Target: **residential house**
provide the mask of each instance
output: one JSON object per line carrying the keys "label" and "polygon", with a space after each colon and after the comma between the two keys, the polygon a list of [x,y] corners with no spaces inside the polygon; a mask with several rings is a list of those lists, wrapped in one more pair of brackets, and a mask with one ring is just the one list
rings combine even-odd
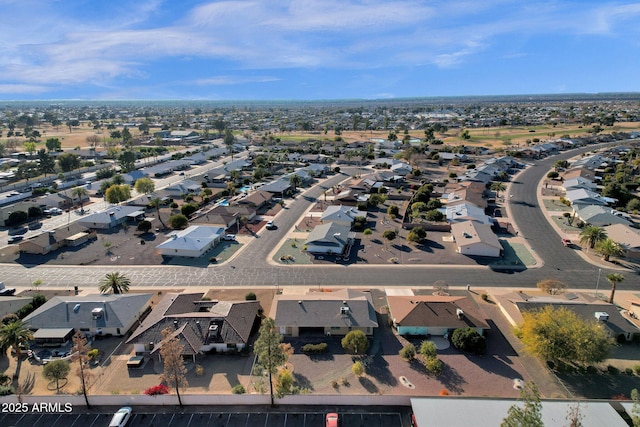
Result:
{"label": "residential house", "polygon": [[0,319],[8,314],[15,313],[19,310],[26,305],[31,303],[33,299],[32,297],[6,296],[2,296],[0,299]]}
{"label": "residential house", "polygon": [[225,234],[225,228],[213,226],[204,226],[192,225],[185,229],[171,234],[168,240],[156,246],[160,254],[164,256],[176,256],[194,258],[200,257],[217,245]]}
{"label": "residential house", "polygon": [[360,191],[349,188],[349,189],[344,190],[334,196],[332,204],[342,205],[340,204],[346,205],[355,206],[359,203],[367,203],[370,197],[370,194],[366,194]]}
{"label": "residential house", "polygon": [[590,191],[595,192],[597,188],[597,184],[596,184],[591,180],[584,177],[579,176],[569,179],[565,179],[562,186],[566,192],[578,189],[582,189]]}
{"label": "residential house", "polygon": [[19,243],[19,252],[29,254],[45,255],[51,252],[67,247],[71,248],[80,246],[89,241],[97,238],[96,232],[77,223],[72,223],[67,226],[60,227],[54,230],[45,231],[37,235],[27,238]]}
{"label": "residential house", "polygon": [[595,155],[587,156],[583,157],[576,161],[571,164],[572,168],[583,167],[593,171],[593,170],[607,167],[612,161],[608,158],[597,154]]}
{"label": "residential house", "polygon": [[36,343],[57,343],[62,344],[70,339],[75,330],[94,336],[98,335],[109,336],[107,335],[124,336],[137,323],[149,306],[152,294],[144,293],[128,293],[126,294],[95,294],[83,296],[55,296],[26,317],[24,321],[32,330],[36,330],[34,337]]}
{"label": "residential house", "polygon": [[576,188],[578,189],[573,189],[566,192],[565,198],[571,202],[572,206],[576,209],[576,207],[582,207],[586,205],[599,205],[604,206],[615,202],[615,200],[610,198],[604,197],[598,193],[587,189],[581,188]]}
{"label": "residential house", "polygon": [[236,224],[243,216],[249,221],[254,219],[257,213],[256,209],[248,205],[222,206],[219,205],[198,216],[191,219],[191,224],[202,224],[223,226],[224,228],[228,228]]}
{"label": "residential house", "polygon": [[135,206],[113,206],[104,211],[91,214],[82,217],[76,221],[77,224],[90,229],[99,229],[106,230],[114,228],[130,220],[138,221],[144,219],[144,212]]}
{"label": "residential house", "polygon": [[[67,209],[73,205],[72,198],[67,196],[63,193],[55,193],[51,194],[48,194],[38,197],[37,202],[39,203],[40,207],[45,209],[50,208],[54,208]],[[75,196],[73,199],[78,200]]]}
{"label": "residential house", "polygon": [[451,223],[472,220],[483,223],[484,224],[493,225],[493,220],[490,216],[485,214],[483,209],[467,201],[461,200],[463,201],[455,201],[439,209],[445,214],[447,221]]}
{"label": "residential house", "polygon": [[331,205],[333,206],[328,206],[322,214],[321,217],[322,222],[332,222],[343,225],[351,227],[354,221],[357,216],[365,216],[367,212],[362,212],[353,207],[349,206],[335,205]]}
{"label": "residential house", "polygon": [[315,254],[343,254],[348,245],[355,239],[355,233],[350,232],[350,226],[340,224],[333,222],[329,222],[317,226],[310,232],[305,242],[308,252]]}
{"label": "residential house", "polygon": [[489,327],[486,321],[487,316],[483,312],[471,298],[464,296],[440,296],[434,295],[408,296],[404,295],[400,296],[388,295],[387,300],[390,316],[399,335],[416,335],[425,336],[432,335],[437,336],[450,335],[455,329],[471,327],[482,335]]}
{"label": "residential house", "polygon": [[460,181],[469,181],[480,182],[484,184],[488,184],[494,180],[494,175],[478,170],[473,169],[468,171],[462,176],[457,179]]}
{"label": "residential house", "polygon": [[186,179],[165,188],[158,192],[165,196],[175,197],[180,197],[186,194],[199,194],[202,190],[202,185],[194,180]]}
{"label": "residential house", "polygon": [[247,205],[257,210],[270,203],[273,198],[273,194],[269,192],[261,190],[259,190],[249,194],[245,197],[240,199],[235,202],[239,205]]}
{"label": "residential house", "polygon": [[283,197],[286,195],[291,195],[293,190],[291,185],[288,180],[280,179],[263,185],[260,189],[267,192]]}
{"label": "residential house", "polygon": [[631,227],[627,224],[613,224],[604,227],[604,230],[609,238],[619,244],[623,249],[625,253],[625,257],[633,259],[640,259],[640,230]]}
{"label": "residential house", "polygon": [[481,223],[473,220],[451,223],[451,232],[458,248],[458,253],[469,256],[500,257],[503,249],[499,240],[492,230],[490,225]]}
{"label": "residential house", "polygon": [[352,331],[360,330],[370,337],[378,326],[376,314],[370,293],[349,289],[343,289],[338,291],[328,292],[308,292],[301,294],[277,294],[272,303],[270,316],[274,321],[281,335],[293,337],[313,335],[332,336],[343,336]]}
{"label": "residential house", "polygon": [[137,355],[157,355],[167,339],[163,339],[162,331],[169,328],[172,332],[168,339],[177,338],[184,349],[183,356],[191,356],[194,361],[196,355],[211,352],[235,352],[243,350],[248,343],[252,329],[259,320],[258,314],[261,304],[257,301],[217,301],[203,300],[204,293],[167,293],[133,333],[127,343],[132,344]]}
{"label": "residential house", "polygon": [[329,166],[325,163],[310,163],[309,165],[304,168],[303,168],[307,173],[316,178],[326,176],[329,172]]}
{"label": "residential house", "polygon": [[629,225],[632,223],[620,215],[613,214],[617,211],[613,211],[610,207],[595,205],[579,205],[574,208],[576,214],[581,220],[587,224],[594,226],[601,227],[607,226],[613,224],[620,224]]}
{"label": "residential house", "polygon": [[485,188],[485,185],[478,182],[467,181],[463,182],[446,184],[441,197],[442,202],[452,206],[457,203],[466,202],[473,204],[483,210],[487,208],[489,202],[483,196]]}
{"label": "residential house", "polygon": [[394,174],[399,175],[406,175],[412,172],[412,168],[409,164],[401,162],[391,165],[390,169]]}
{"label": "residential house", "polygon": [[139,170],[134,170],[124,174],[122,174],[125,184],[127,184],[133,187],[138,179],[148,177],[148,172],[143,169],[137,169]]}

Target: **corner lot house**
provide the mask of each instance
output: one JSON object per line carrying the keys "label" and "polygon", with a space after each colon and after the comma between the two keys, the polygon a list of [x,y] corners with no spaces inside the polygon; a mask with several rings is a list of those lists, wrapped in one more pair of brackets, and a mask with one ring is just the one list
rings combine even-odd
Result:
{"label": "corner lot house", "polygon": [[432,335],[441,336],[452,333],[455,329],[470,327],[476,329],[479,335],[490,328],[485,320],[486,316],[482,310],[470,298],[463,296],[440,296],[429,295],[425,296],[387,296],[390,315],[394,326],[397,330],[399,335]]}
{"label": "corner lot house", "polygon": [[310,233],[305,243],[308,252],[318,254],[343,254],[347,246],[355,237],[355,233],[350,232],[350,226],[340,224],[333,222],[330,222],[316,226]]}
{"label": "corner lot house", "polygon": [[370,293],[349,289],[345,289],[334,292],[309,292],[302,294],[286,294],[276,295],[272,305],[270,316],[274,320],[282,335],[295,337],[306,335],[335,335],[342,336],[353,330],[360,330],[367,335],[372,335],[374,330],[378,325]]}
{"label": "corner lot house", "polygon": [[208,226],[191,226],[186,229],[171,235],[169,239],[157,246],[159,253],[164,256],[180,256],[184,257],[197,258],[203,255],[220,242],[225,233],[224,227]]}
{"label": "corner lot house", "polygon": [[83,296],[55,296],[24,319],[31,329],[36,331],[34,337],[37,343],[63,343],[68,340],[69,334],[73,335],[75,329],[93,335],[108,335],[123,336],[130,330],[149,306],[151,294],[129,293],[131,294],[99,294]]}
{"label": "corner lot house", "polygon": [[80,225],[73,223],[67,226],[59,228],[55,230],[47,231],[23,241],[19,243],[19,250],[23,253],[45,255],[53,251],[66,247],[76,247],[96,238],[96,232]]}
{"label": "corner lot house", "polygon": [[625,224],[614,224],[604,227],[604,229],[610,239],[621,245],[625,252],[625,257],[636,259],[640,259],[640,234],[637,229],[635,229]]}
{"label": "corner lot house", "polygon": [[192,293],[186,294],[168,293],[156,306],[126,343],[133,344],[136,354],[158,354],[164,342],[162,338],[162,331],[166,328],[170,328],[173,332],[170,338],[176,337],[185,348],[183,356],[192,356],[195,361],[195,355],[212,351],[219,352],[240,351],[246,346],[255,323],[259,320],[258,313],[260,306],[259,301],[202,301],[203,293]]}

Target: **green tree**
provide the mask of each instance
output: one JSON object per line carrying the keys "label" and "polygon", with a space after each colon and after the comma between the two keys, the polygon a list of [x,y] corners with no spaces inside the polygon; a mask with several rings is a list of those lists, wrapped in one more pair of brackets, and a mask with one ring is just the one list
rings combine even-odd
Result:
{"label": "green tree", "polygon": [[147,233],[152,227],[152,226],[151,222],[147,220],[144,220],[140,222],[137,227],[137,231],[141,232],[142,233]]}
{"label": "green tree", "polygon": [[414,360],[416,354],[416,350],[414,345],[410,343],[409,343],[402,348],[399,353],[400,357],[404,360],[409,361]]}
{"label": "green tree", "polygon": [[365,372],[365,368],[362,362],[360,361],[355,361],[353,365],[352,366],[352,370],[353,374],[357,377],[361,377],[364,373]]}
{"label": "green tree", "polygon": [[419,243],[423,241],[427,236],[427,234],[425,230],[421,227],[413,227],[407,236],[407,240],[408,240],[414,243]]}
{"label": "green tree", "polygon": [[397,217],[399,214],[399,207],[396,205],[390,205],[387,210],[387,214],[392,217]]}
{"label": "green tree", "polygon": [[163,343],[160,351],[160,355],[163,361],[164,369],[160,380],[175,388],[180,407],[183,405],[180,394],[180,390],[188,388],[188,382],[186,377],[187,369],[183,361],[184,345],[181,344],[179,339],[173,335],[175,331],[172,328],[168,327],[162,330]]}
{"label": "green tree", "polygon": [[127,126],[126,128],[126,125],[121,133],[122,141],[122,145],[128,150],[130,150],[132,146],[133,140],[133,138]]}
{"label": "green tree", "polygon": [[599,241],[596,245],[596,251],[603,256],[604,260],[608,262],[612,256],[615,257],[620,257],[624,255],[624,251],[621,245],[609,238]]}
{"label": "green tree", "polygon": [[540,401],[540,397],[538,389],[534,382],[525,384],[520,394],[520,399],[524,407],[515,404],[510,407],[508,411],[507,417],[502,420],[501,427],[544,427],[542,420],[542,406]]}
{"label": "green tree", "polygon": [[632,406],[631,416],[633,427],[640,427],[640,394],[637,389],[633,389],[630,396],[633,402],[633,408]]}
{"label": "green tree", "polygon": [[50,152],[57,151],[62,148],[61,147],[61,143],[59,139],[57,138],[48,138],[45,142],[46,149]]}
{"label": "green tree", "polygon": [[367,337],[363,331],[359,330],[353,330],[348,333],[342,338],[341,343],[342,347],[347,351],[354,354],[366,354],[368,350],[369,346],[369,341]]}
{"label": "green tree", "polygon": [[609,304],[613,304],[616,290],[617,284],[622,282],[623,280],[624,282],[624,277],[622,274],[618,273],[611,273],[606,276],[607,281],[611,284],[611,292],[609,300]]}
{"label": "green tree", "polygon": [[136,169],[135,165],[136,155],[131,151],[128,150],[123,152],[118,158],[118,162],[120,166],[123,173],[130,172]]}
{"label": "green tree", "polygon": [[38,164],[41,174],[42,172],[45,176],[49,173],[53,173],[55,170],[55,161],[44,149],[38,150]]}
{"label": "green tree", "polygon": [[456,349],[466,352],[477,354],[483,354],[486,350],[486,341],[485,337],[479,334],[476,329],[469,327],[465,328],[459,328],[455,329],[452,335],[452,343]]}
{"label": "green tree", "polygon": [[83,202],[85,198],[86,198],[88,194],[87,190],[83,187],[75,187],[71,192],[72,197],[74,197],[78,198],[78,201],[81,209],[83,209]]}
{"label": "green tree", "polygon": [[131,284],[130,280],[124,275],[118,272],[114,272],[112,273],[107,273],[104,278],[100,280],[99,286],[99,290],[102,294],[111,292],[114,294],[123,294],[128,292]]}
{"label": "green tree", "polygon": [[70,153],[64,153],[57,157],[58,164],[63,172],[69,172],[79,168],[81,163],[79,158],[76,154]]}
{"label": "green tree", "polygon": [[589,246],[589,248],[593,249],[597,243],[606,239],[607,239],[607,235],[606,231],[602,228],[597,226],[587,225],[580,233],[580,243]]}
{"label": "green tree", "polygon": [[188,220],[186,216],[182,214],[174,214],[176,215],[172,215],[169,219],[169,222],[170,226],[174,229],[181,229],[185,228],[188,224]]}
{"label": "green tree", "polygon": [[600,363],[608,357],[615,343],[604,328],[599,325],[596,320],[584,320],[576,315],[576,313],[567,308],[555,308],[550,305],[539,310],[527,311],[523,312],[523,323],[518,333],[527,351],[545,360],[554,362],[563,361],[567,363],[587,364]]}
{"label": "green tree", "polygon": [[54,360],[45,365],[42,373],[45,378],[51,382],[55,381],[56,385],[56,390],[59,390],[59,380],[66,379],[70,371],[70,367],[69,363],[65,360]]}
{"label": "green tree", "polygon": [[425,217],[427,220],[436,222],[443,221],[445,216],[441,211],[437,210],[433,209],[435,210],[430,210],[426,212]]}
{"label": "green tree", "polygon": [[152,179],[147,177],[142,177],[144,178],[139,178],[135,183],[134,187],[137,192],[141,194],[148,194],[152,193],[155,189],[155,185],[153,180]]}
{"label": "green tree", "polygon": [[424,340],[421,344],[419,351],[422,356],[426,359],[431,358],[436,358],[437,356],[437,348],[434,342],[432,341]]}
{"label": "green tree", "polygon": [[262,322],[259,332],[259,335],[254,344],[254,352],[261,367],[266,370],[269,376],[269,381],[271,401],[272,406],[274,403],[273,382],[272,375],[275,374],[280,366],[284,365],[287,359],[287,355],[281,344],[283,338],[276,328],[274,319],[266,318]]}
{"label": "green tree", "polygon": [[109,203],[116,204],[123,202],[131,198],[131,186],[124,184],[122,185],[111,185],[107,190],[105,194],[106,199]]}
{"label": "green tree", "polygon": [[0,327],[0,348],[4,352],[10,347],[14,350],[19,361],[21,354],[21,350],[20,345],[24,346],[28,344],[28,341],[33,339],[33,334],[26,324],[21,320],[17,320]]}
{"label": "green tree", "polygon": [[32,157],[34,152],[36,152],[37,146],[35,142],[31,141],[27,141],[23,143],[23,147],[25,151],[29,153],[29,157]]}

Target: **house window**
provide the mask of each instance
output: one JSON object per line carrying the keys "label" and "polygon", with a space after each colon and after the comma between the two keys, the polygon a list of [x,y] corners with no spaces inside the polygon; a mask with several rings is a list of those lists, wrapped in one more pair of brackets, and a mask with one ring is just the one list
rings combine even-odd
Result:
{"label": "house window", "polygon": [[333,327],[329,328],[333,331],[337,331],[341,329],[340,327],[331,326]]}
{"label": "house window", "polygon": [[231,349],[235,349],[237,347],[236,343],[228,343],[227,346],[227,348]]}

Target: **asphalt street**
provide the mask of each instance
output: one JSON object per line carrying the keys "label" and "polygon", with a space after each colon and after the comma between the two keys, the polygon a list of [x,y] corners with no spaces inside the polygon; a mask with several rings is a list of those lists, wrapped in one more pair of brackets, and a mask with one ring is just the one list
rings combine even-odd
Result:
{"label": "asphalt street", "polygon": [[[589,146],[538,161],[518,175],[510,187],[511,196],[507,198],[516,227],[543,261],[542,266],[521,271],[493,271],[484,265],[475,267],[416,265],[283,266],[270,264],[267,260],[268,256],[309,207],[319,199],[325,190],[354,174],[361,173],[357,168],[348,168],[306,191],[275,218],[277,230],[262,230],[254,241],[242,249],[235,258],[226,263],[203,268],[172,266],[121,266],[116,269],[131,279],[132,285],[146,288],[161,287],[187,287],[191,286],[232,287],[284,286],[291,285],[318,286],[346,285],[355,286],[392,287],[428,286],[438,280],[445,280],[452,286],[463,286],[467,284],[484,287],[532,287],[541,279],[554,278],[564,281],[572,288],[588,288],[596,286],[598,268],[584,260],[573,251],[562,246],[559,236],[548,222],[538,204],[536,193],[537,185],[555,161],[593,150],[595,146]],[[108,266],[36,266],[30,267],[11,264],[0,265],[0,279],[10,286],[30,286],[33,281],[40,278],[44,287],[95,286],[104,275],[115,270]],[[635,289],[640,283],[640,276],[630,272],[624,274],[625,281],[618,285],[618,289]],[[612,271],[602,268],[602,278]]]}

